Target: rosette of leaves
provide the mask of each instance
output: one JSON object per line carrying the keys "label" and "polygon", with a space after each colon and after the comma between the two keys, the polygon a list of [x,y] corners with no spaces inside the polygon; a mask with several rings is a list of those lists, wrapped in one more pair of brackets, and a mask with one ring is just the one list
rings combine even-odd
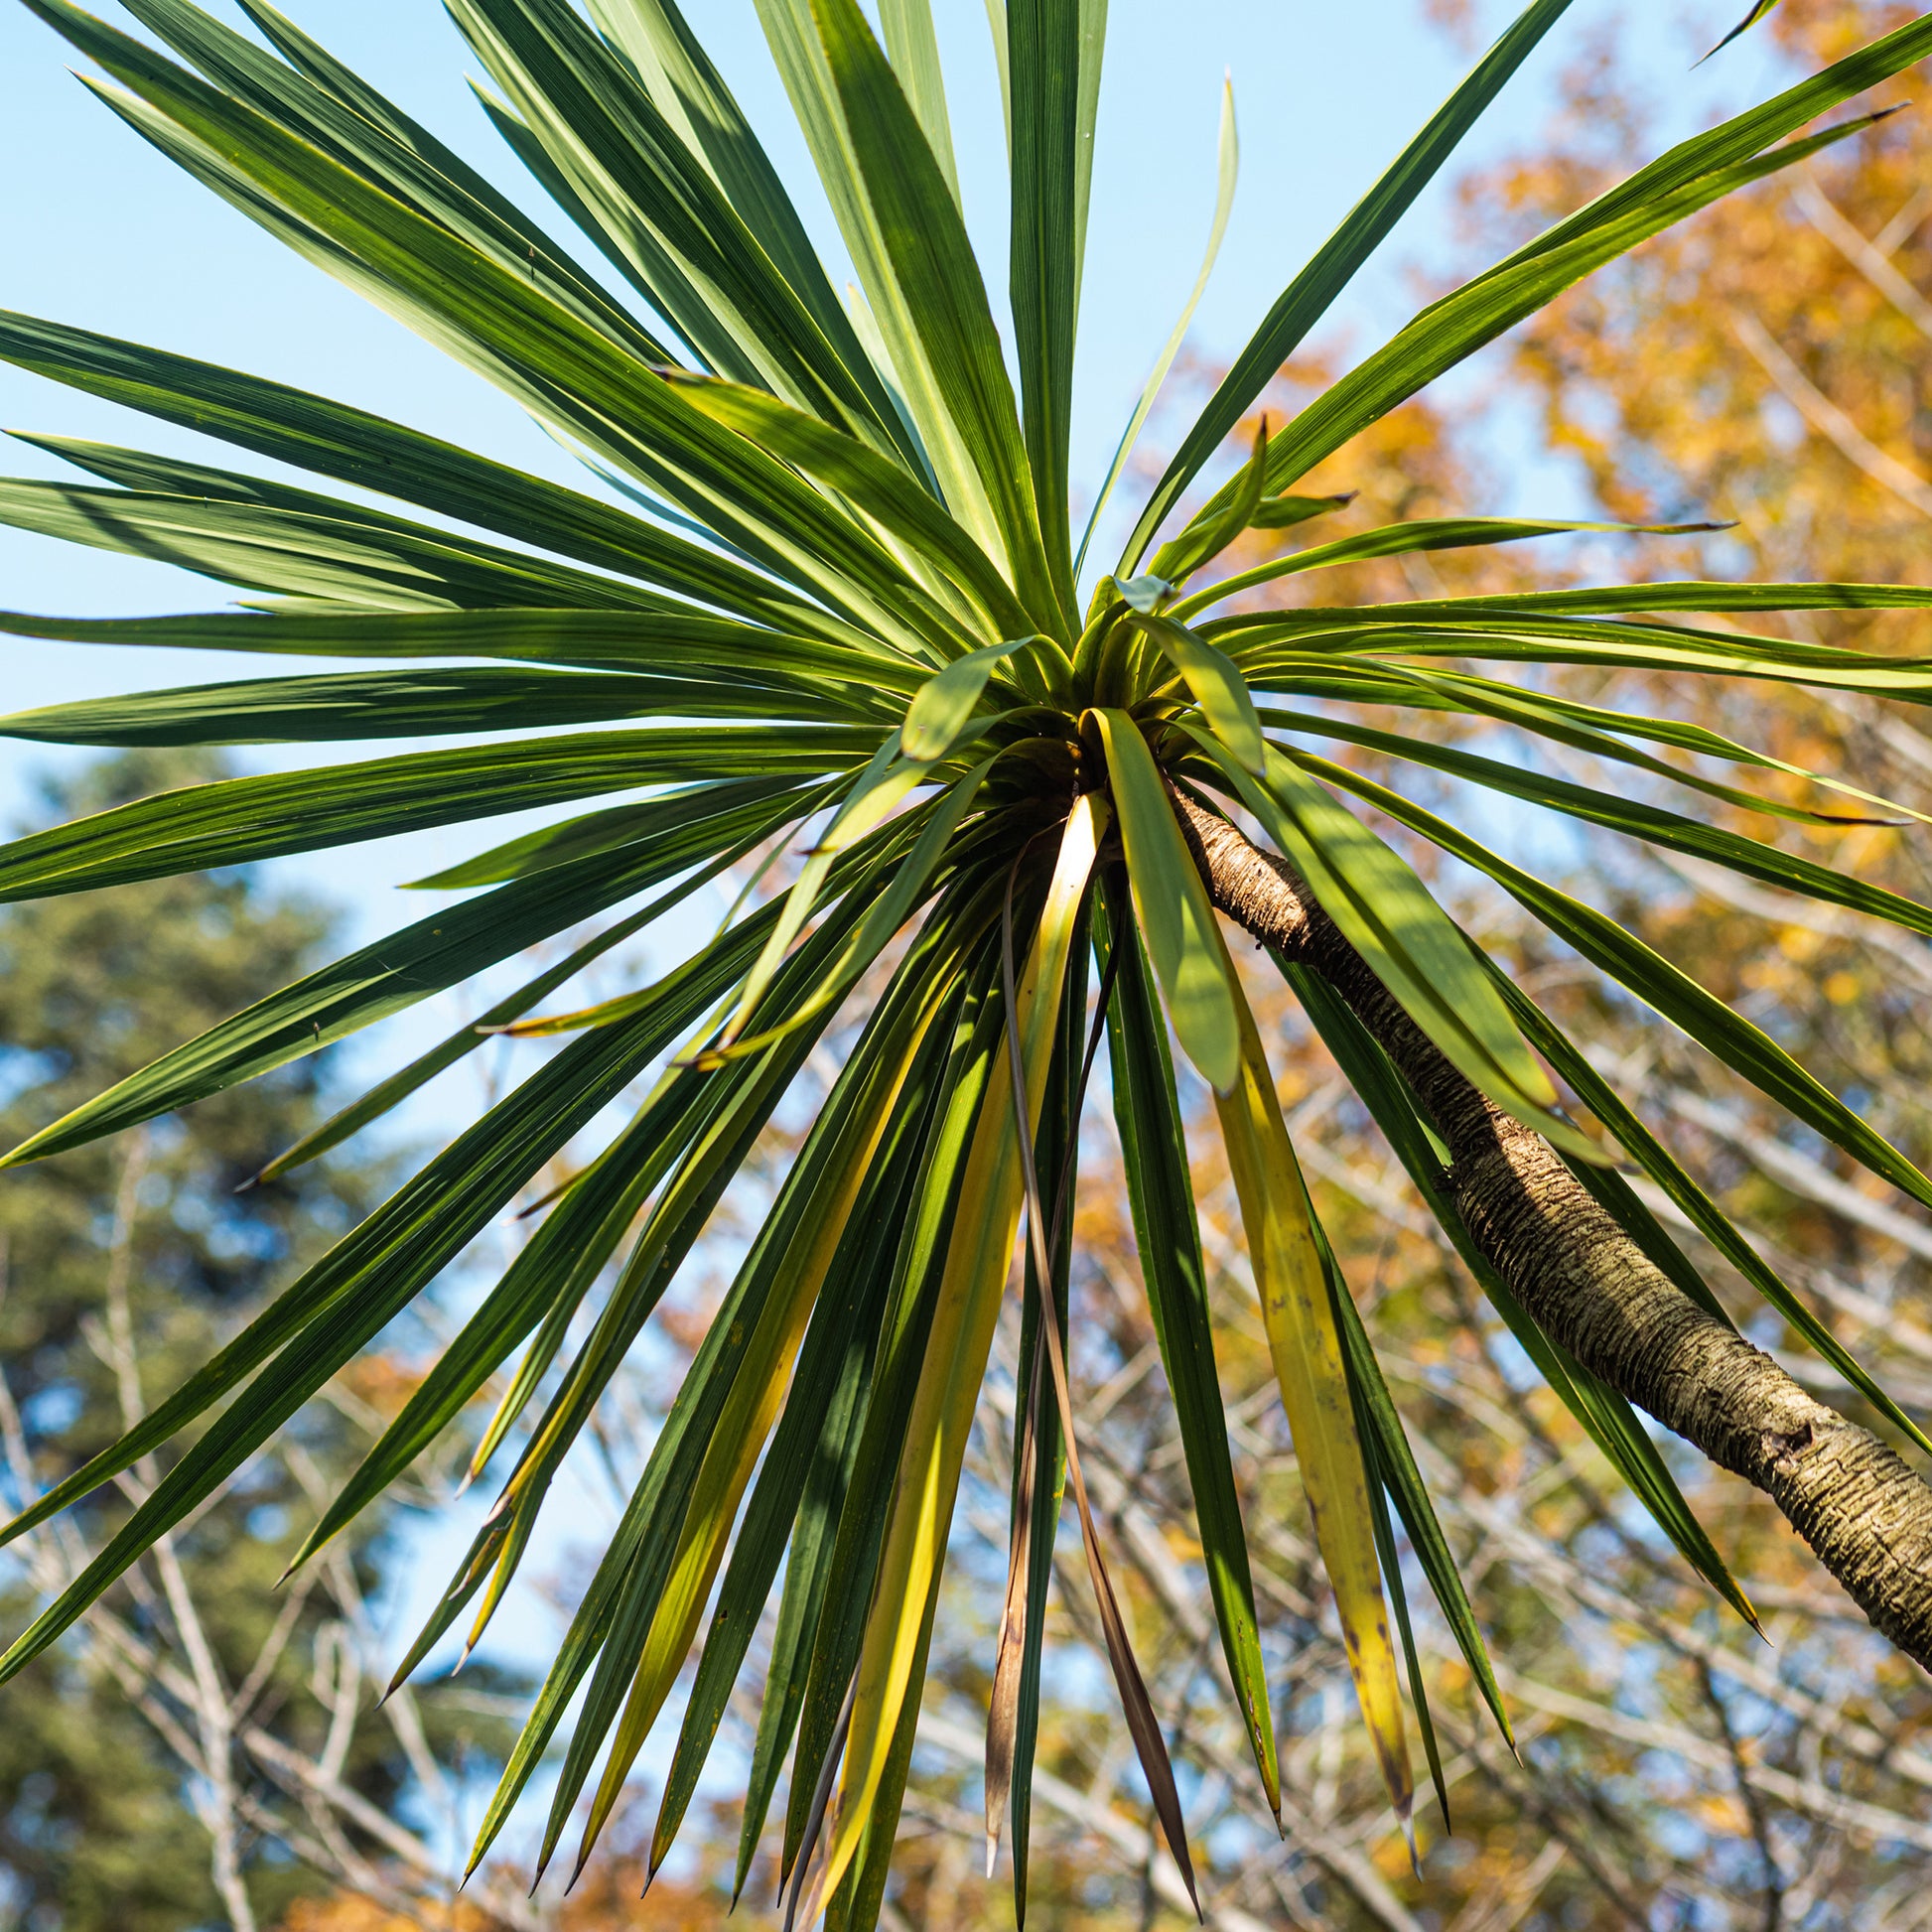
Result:
{"label": "rosette of leaves", "polygon": [[[1046,1564],[1070,1486],[1112,1665],[1172,1852],[1190,1870],[1174,1782],[1086,1501],[1064,1370],[1069,1215],[1087,1077],[1101,1044],[1231,1689],[1278,1810],[1281,1793],[1170,1036],[1211,1089],[1246,1224],[1249,1258],[1361,1710],[1399,1815],[1412,1796],[1400,1682],[1409,1614],[1393,1559],[1398,1518],[1498,1722],[1507,1725],[1482,1638],[1285,1131],[1264,1047],[1213,908],[1265,939],[1433,1209],[1526,1348],[1683,1555],[1745,1615],[1744,1597],[1687,1508],[1632,1400],[1770,1491],[1881,1628],[1932,1659],[1932,1494],[1891,1449],[1798,1390],[1730,1325],[1617,1166],[1640,1168],[1784,1318],[1898,1431],[1917,1432],[1358,811],[1367,804],[1497,881],[1594,965],[1863,1166],[1931,1207],[1932,1184],[1776,1043],[1603,914],[1324,755],[1343,741],[1932,934],[1932,912],[1711,818],[1710,805],[1841,823],[1888,810],[1826,773],[1833,808],[1790,803],[1792,767],[1670,718],[1602,710],[1522,674],[1576,664],[1797,683],[1923,703],[1932,667],[1737,630],[1725,619],[1814,608],[1932,605],[1932,592],[1852,585],[1678,584],[1292,610],[1244,608],[1240,593],[1291,572],[1578,527],[1480,518],[1410,522],[1285,554],[1235,577],[1211,567],[1242,532],[1291,529],[1336,505],[1294,486],[1322,459],[1584,275],[1723,197],[1857,133],[1856,98],[1932,53],[1932,21],[1913,22],[1711,131],[1697,134],[1426,310],[1295,417],[1270,429],[1190,515],[1181,502],[1267,384],[1449,157],[1568,1],[1534,0],[1275,303],[1141,508],[1110,574],[1084,578],[1069,516],[1069,413],[1105,0],[1012,0],[994,9],[1012,174],[1010,289],[1004,337],[961,216],[932,20],[923,0],[885,0],[883,43],[853,0],[759,0],[759,14],[860,284],[844,299],[779,178],[673,0],[451,0],[488,77],[484,108],[516,155],[607,263],[594,273],[428,131],[260,0],[247,39],[180,0],[129,0],[178,61],[63,1],[28,1],[103,72],[101,100],[212,192],[508,392],[603,481],[571,488],[249,374],[13,314],[0,352],[20,365],[400,507],[127,450],[46,440],[98,482],[0,483],[0,517],[29,529],[180,563],[247,593],[238,609],[110,622],[13,616],[24,636],[366,659],[368,669],[247,680],[68,705],[0,721],[0,731],[78,745],[324,743],[462,735],[455,748],[223,781],[146,799],[0,847],[8,898],[105,887],[569,801],[610,803],[479,854],[431,883],[472,893],[180,1045],[12,1151],[12,1162],[57,1154],[269,1070],[592,921],[596,935],[394,1075],[266,1170],[266,1179],[343,1141],[498,1030],[568,1038],[124,1438],[11,1526],[14,1533],[160,1452],[167,1472],[99,1557],[5,1655],[17,1673],[324,1386],[616,1096],[659,1068],[645,1100],[565,1189],[316,1528],[308,1551],[337,1536],[501,1370],[479,1469],[503,1463],[502,1486],[404,1672],[462,1618],[473,1643],[500,1603],[561,1462],[816,1043],[862,982],[882,986],[706,1334],[531,1712],[479,1835],[480,1859],[572,1712],[543,1841],[546,1862],[588,1793],[580,1861],[702,1635],[652,1853],[664,1857],[691,1796],[761,1609],[779,1593],[750,1781],[740,1882],[789,1764],[782,1866],[797,1911],[871,1925],[886,1882],[961,1460],[1023,1221],[1023,1339],[1010,1573],[995,1671],[986,1770],[989,1848],[1010,1816],[1023,1897]],[[797,878],[655,982],[578,1012],[548,997],[622,938],[754,850],[795,849]],[[1483,721],[1681,784],[1703,817],[1356,722],[1363,705]],[[1164,352],[1117,451],[1104,501],[1177,345]],[[1210,264],[1233,191],[1230,114]]]}

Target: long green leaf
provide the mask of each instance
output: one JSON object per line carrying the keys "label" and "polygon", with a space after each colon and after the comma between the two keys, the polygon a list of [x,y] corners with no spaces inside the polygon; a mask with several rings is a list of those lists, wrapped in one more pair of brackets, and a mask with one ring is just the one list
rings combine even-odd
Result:
{"label": "long green leaf", "polygon": [[[1409,1091],[1382,1048],[1314,974],[1276,958],[1303,1000],[1307,1011],[1465,1266],[1552,1388],[1693,1569],[1754,1626],[1754,1611],[1684,1498],[1662,1455],[1625,1399],[1593,1375],[1534,1323],[1468,1234],[1450,1191],[1442,1153],[1418,1115]],[[1432,1570],[1432,1585],[1497,1721],[1508,1735],[1506,1716],[1472,1616],[1465,1627],[1452,1604],[1461,1591],[1450,1563],[1440,1577]],[[1405,1520],[1420,1560],[1429,1565],[1432,1542],[1418,1528],[1419,1517]]]}
{"label": "long green leaf", "polygon": [[725,536],[841,610],[858,611],[889,630],[904,621],[896,589],[904,581],[891,559],[848,517],[795,475],[680,406],[645,362],[579,320],[542,284],[510,270],[297,138],[271,119],[223,96],[61,0],[31,0],[37,11],[134,91],[110,103],[207,181],[362,291],[396,309],[435,341],[515,394],[545,420],[631,470]]}
{"label": "long green leaf", "polygon": [[[1268,487],[1286,489],[1361,430],[1589,273],[1677,222],[1746,186],[1804,160],[1871,124],[1869,115],[1757,156],[1697,173],[1675,187],[1652,189],[1613,207],[1605,197],[1601,214],[1576,227],[1566,239],[1516,256],[1424,311],[1383,347],[1322,394],[1280,432],[1269,449]],[[1886,38],[1821,77],[1781,97],[1783,113],[1766,108],[1749,117],[1756,147],[1785,127],[1797,127],[1843,99],[1913,64],[1932,49],[1932,24],[1922,23]],[[1703,138],[1713,155],[1733,146],[1722,128]]]}
{"label": "long green leaf", "polygon": [[[775,1212],[767,1218],[702,1343],[501,1774],[479,1829],[470,1861],[472,1870],[499,1833],[588,1672],[601,1664],[596,1705],[581,1719],[569,1770],[579,1787],[629,1677],[601,1656],[613,1644],[634,1664],[677,1547],[677,1529],[714,1433],[814,1186],[824,1147],[840,1123],[822,1114],[807,1145],[814,1158],[794,1164]],[[605,1308],[526,1448],[497,1507],[539,1500],[602,1391],[659,1302],[817,1037],[817,1029],[802,1027],[779,1037],[765,1053],[707,1076],[685,1067],[675,1075],[727,1094],[658,1199]],[[808,990],[825,953],[838,945],[863,904],[843,904],[776,978],[762,1015],[776,1022]],[[562,1821],[553,1809],[547,1841],[553,1846]]]}
{"label": "long green leaf", "polygon": [[[725,821],[694,815],[687,838],[667,834],[618,865],[597,852],[424,918],[276,992],[127,1077],[27,1139],[0,1166],[57,1153],[161,1114],[291,1061],[378,1021],[676,873],[759,838],[789,817],[788,802],[760,807],[755,800]],[[722,959],[738,961],[725,986],[736,979],[775,913],[759,914],[627,1009],[657,1005],[670,985],[711,972]]]}
{"label": "long green leaf", "polygon": [[[734,209],[809,313],[845,368],[871,399],[878,421],[892,428],[896,413],[888,387],[858,338],[780,179],[716,67],[702,49],[673,0],[592,0],[591,17],[638,69],[653,103],[708,166]],[[915,439],[907,433],[905,447],[913,471],[922,467]]]}
{"label": "long green leaf", "polygon": [[462,657],[499,658],[606,670],[698,676],[742,671],[755,681],[799,689],[875,690],[911,696],[929,673],[929,667],[878,643],[850,644],[784,633],[697,612],[495,609],[387,612],[303,610],[233,611],[134,619],[59,618],[0,612],[0,628],[18,635],[99,643],[287,654],[385,658]]}
{"label": "long green leaf", "polygon": [[1298,764],[1365,798],[1387,814],[1492,878],[1570,945],[1687,1033],[1697,1042],[1869,1170],[1927,1206],[1932,1206],[1932,1181],[1764,1034],[1608,917],[1519,869],[1453,827],[1373,780],[1310,754],[1295,754]]}
{"label": "long green leaf", "polygon": [[1138,921],[1182,1049],[1217,1093],[1231,1089],[1239,1070],[1239,1034],[1235,992],[1227,978],[1224,955],[1203,886],[1182,842],[1157,766],[1137,724],[1123,711],[1094,712],[1104,744]]}
{"label": "long green leaf", "polygon": [[332,505],[328,514],[233,498],[134,489],[104,489],[52,482],[0,478],[0,524],[164,563],[256,591],[338,600],[351,608],[418,610],[477,605],[647,607],[656,600],[632,587],[362,511],[349,504]]}
{"label": "long green leaf", "polygon": [[883,0],[879,10],[886,48],[892,65],[956,206],[962,205],[946,93],[930,0]]}
{"label": "long green leaf", "polygon": [[278,1347],[275,1358],[186,1452],[81,1573],[0,1658],[1,1683],[57,1639],[147,1549],[225,1480],[349,1360],[462,1249],[528,1177],[630,1081],[658,1048],[658,1016],[642,1016],[628,1028],[608,1030],[577,1043],[523,1084],[516,1097],[463,1135],[404,1189],[280,1298],[248,1330],[117,1444],[7,1526],[15,1537],[170,1437]]}
{"label": "long green leaf", "polygon": [[910,108],[855,0],[813,0],[814,17],[886,259],[931,369],[942,405],[977,475],[1019,597],[1041,629],[1069,634],[1072,626],[1068,588],[1057,582],[1042,541],[1040,515],[1011,386],[978,267],[961,217]]}
{"label": "long green leaf", "polygon": [[105,336],[9,312],[0,312],[0,357],[45,376],[302,468],[417,504],[542,548],[754,618],[807,614],[808,608],[788,588],[597,500],[377,416],[295,388]]}
{"label": "long green leaf", "polygon": [[1278,299],[1189,431],[1147,503],[1123,553],[1117,575],[1132,575],[1170,511],[1257,397],[1426,187],[1507,81],[1567,10],[1570,0],[1533,0]]}
{"label": "long green leaf", "polygon": [[1249,1559],[1229,1450],[1185,1142],[1166,1041],[1144,953],[1130,930],[1108,1018],[1114,1108],[1121,1144],[1138,1248],[1184,1452],[1208,1581],[1230,1679],[1270,1806],[1280,1812],[1280,1780]]}
{"label": "long green leaf", "polygon": [[764,734],[724,728],[589,734],[409,755],[352,765],[228,779],[155,795],[0,846],[0,901],[42,897],[285,855],[618,790],[699,777],[806,775],[861,764],[878,740],[865,730],[799,728],[777,744]]}
{"label": "long green leaf", "polygon": [[786,705],[786,695],[720,679],[667,678],[633,673],[603,675],[488,666],[233,681],[83,701],[0,717],[0,735],[39,742],[101,746],[227,745],[328,742],[395,737],[440,736],[604,722],[651,716],[765,717]]}
{"label": "long green leaf", "polygon": [[885,1323],[873,1394],[820,1572],[801,1592],[792,1673],[768,1686],[740,1847],[737,1888],[742,1889],[787,1742],[796,1726],[794,1765],[780,1869],[788,1877],[802,1842],[814,1780],[827,1755],[859,1657],[893,1491],[893,1474],[902,1448],[934,1315],[973,1133],[1002,1041],[997,963],[989,943],[967,972],[968,1000],[954,1024],[943,1105],[923,1150],[916,1208],[896,1257],[893,1299]]}
{"label": "long green leaf", "polygon": [[1008,0],[1008,70],[1012,79],[1011,150],[1010,289],[1021,382],[1025,440],[1045,551],[1055,566],[1055,587],[1062,609],[1073,609],[1074,588],[1064,563],[1070,544],[1068,517],[1069,447],[1082,224],[1080,155],[1092,140],[1092,120],[1082,121],[1082,103],[1095,97],[1083,67],[1100,62],[1101,48],[1082,42],[1082,0]]}
{"label": "long green leaf", "polygon": [[[951,1047],[951,1025],[940,1023],[925,1044],[925,1077],[914,1076],[911,1103],[903,1106],[872,1173],[811,1317],[785,1404],[726,1572],[686,1711],[652,1838],[649,1866],[653,1873],[669,1850],[688,1806],[813,1474],[827,1463],[842,1463],[865,1412],[875,1356],[917,1171],[915,1152],[922,1147]],[[814,1529],[821,1538],[826,1528],[821,1514]]]}
{"label": "long green leaf", "polygon": [[1006,635],[1031,631],[1032,623],[988,555],[925,491],[907,488],[904,473],[848,435],[744,385],[679,376],[679,391],[691,405],[840,492],[905,545],[905,553],[915,569],[944,571],[944,579],[972,598],[976,617]]}
{"label": "long green leaf", "polygon": [[1807,898],[1835,903],[1932,938],[1932,909],[1841,871],[1733,832],[1604,789],[1592,788],[1449,747],[1332,720],[1311,729],[1374,749],[1670,850],[1676,850]]}
{"label": "long green leaf", "polygon": [[[1178,621],[1230,596],[1289,575],[1388,557],[1446,549],[1492,545],[1556,534],[1594,533],[1675,535],[1705,533],[1730,526],[1706,522],[1675,524],[1638,524],[1468,517],[1420,519],[1387,525],[1361,534],[1295,551],[1212,584],[1173,607],[1172,614]],[[1241,525],[1250,526],[1252,514]]]}
{"label": "long green leaf", "polygon": [[1594,1150],[1552,1112],[1556,1093],[1447,914],[1401,857],[1271,745],[1265,783],[1255,779],[1209,741],[1196,735],[1311,888],[1316,899],[1401,1005],[1447,1056],[1489,1097],[1557,1142],[1592,1158]]}

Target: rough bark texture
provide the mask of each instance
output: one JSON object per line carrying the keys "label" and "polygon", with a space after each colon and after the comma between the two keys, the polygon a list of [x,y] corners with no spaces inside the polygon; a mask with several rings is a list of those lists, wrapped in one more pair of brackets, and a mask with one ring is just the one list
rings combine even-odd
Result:
{"label": "rough bark texture", "polygon": [[1807,1394],[1772,1359],[1695,1305],[1645,1257],[1541,1137],[1497,1109],[1452,1066],[1398,1005],[1285,863],[1256,849],[1234,827],[1176,795],[1176,812],[1217,906],[1253,936],[1321,973],[1390,1054],[1451,1155],[1450,1189],[1473,1240],[1539,1324],[1629,1400],[1769,1496],[1880,1632],[1932,1671],[1932,1489],[1885,1444]]}

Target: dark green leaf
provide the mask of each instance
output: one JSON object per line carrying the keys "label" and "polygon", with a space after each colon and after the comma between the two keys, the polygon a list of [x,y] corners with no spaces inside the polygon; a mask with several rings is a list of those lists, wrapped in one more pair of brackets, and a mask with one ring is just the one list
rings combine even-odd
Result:
{"label": "dark green leaf", "polygon": [[1246,1540],[1232,1468],[1185,1143],[1164,1027],[1154,1001],[1152,979],[1138,940],[1130,928],[1108,1018],[1114,1106],[1143,1273],[1188,1470],[1205,1569],[1232,1685],[1269,1804],[1279,1812],[1280,1781]]}

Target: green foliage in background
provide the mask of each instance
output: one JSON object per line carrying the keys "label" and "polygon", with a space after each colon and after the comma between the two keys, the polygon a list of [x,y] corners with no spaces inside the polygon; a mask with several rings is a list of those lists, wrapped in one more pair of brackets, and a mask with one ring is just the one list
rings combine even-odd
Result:
{"label": "green foliage in background", "polygon": [[[315,1258],[379,1199],[394,1163],[358,1154],[307,1167],[285,1186],[235,1192],[269,1155],[325,1117],[324,1063],[313,1056],[115,1142],[98,1142],[12,1177],[0,1194],[0,1336],[9,1402],[8,1489],[18,1485],[20,1451],[36,1484],[57,1482],[112,1443],[124,1427],[114,1326],[120,1308],[145,1397],[165,1395],[258,1311],[274,1285]],[[184,1026],[206,1026],[320,961],[334,922],[317,905],[267,894],[244,874],[176,876],[116,895],[56,898],[0,912],[0,1088],[8,1137],[21,1138],[155,1056]],[[63,1655],[0,1724],[0,1882],[13,1923],[76,1932],[171,1932],[223,1917],[184,1766],[94,1649]],[[317,1406],[279,1451],[252,1462],[175,1545],[214,1660],[231,1692],[247,1682],[290,1598],[274,1589],[311,1508],[289,1454],[338,1480],[369,1438],[336,1406]],[[42,788],[42,817],[57,820],[227,775],[216,756],[175,751],[125,753]],[[329,1718],[307,1695],[318,1632],[331,1615],[326,1593],[306,1597],[243,1718],[308,1752],[320,1748]],[[363,1731],[344,1766],[344,1781],[376,1806],[392,1806],[412,1780],[394,1737]],[[134,1640],[176,1652],[181,1635],[163,1589],[144,1573],[113,1603]],[[323,1880],[259,1843],[244,1867],[264,1922]],[[98,1544],[128,1517],[129,1501],[112,1486],[92,1492],[60,1526],[63,1552]],[[358,1523],[350,1554],[362,1589],[374,1591],[393,1568],[390,1511]],[[0,1600],[14,1621],[33,1612],[34,1589],[12,1565]],[[430,1703],[432,1736],[451,1733]],[[194,1715],[172,1707],[190,1736]],[[261,1786],[261,1765],[240,1774]]]}

